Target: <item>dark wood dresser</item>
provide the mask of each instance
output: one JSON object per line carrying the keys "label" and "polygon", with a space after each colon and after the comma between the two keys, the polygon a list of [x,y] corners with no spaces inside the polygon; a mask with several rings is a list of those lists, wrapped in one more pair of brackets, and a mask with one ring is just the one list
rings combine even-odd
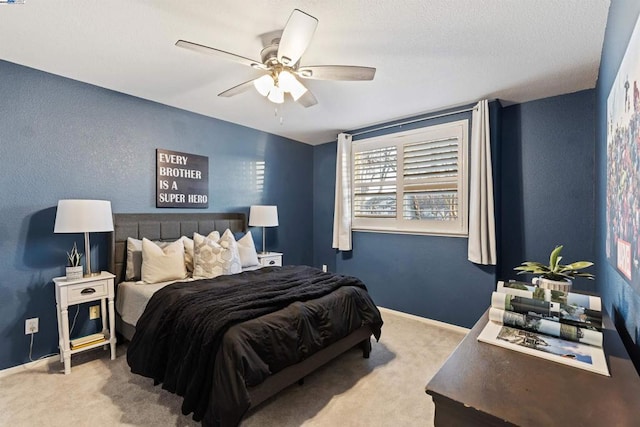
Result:
{"label": "dark wood dresser", "polygon": [[604,320],[604,349],[611,377],[601,375],[477,341],[477,337],[488,321],[487,311],[426,386],[426,393],[431,396],[435,405],[435,426],[563,426],[640,426],[640,379],[630,359],[614,326],[607,316]]}

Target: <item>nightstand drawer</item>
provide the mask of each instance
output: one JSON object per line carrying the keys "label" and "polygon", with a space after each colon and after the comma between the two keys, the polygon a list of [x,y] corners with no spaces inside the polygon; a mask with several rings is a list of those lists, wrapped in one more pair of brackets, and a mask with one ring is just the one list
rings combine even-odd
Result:
{"label": "nightstand drawer", "polygon": [[282,255],[274,255],[272,256],[266,256],[260,257],[259,261],[262,266],[282,266]]}
{"label": "nightstand drawer", "polygon": [[106,297],[108,289],[107,280],[100,280],[91,282],[72,285],[67,287],[67,300],[69,304],[81,302],[88,300],[94,300],[102,297]]}

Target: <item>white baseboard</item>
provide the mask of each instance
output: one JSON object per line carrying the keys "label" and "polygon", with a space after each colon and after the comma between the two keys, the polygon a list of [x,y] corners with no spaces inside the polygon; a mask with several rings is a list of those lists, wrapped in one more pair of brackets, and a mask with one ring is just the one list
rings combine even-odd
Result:
{"label": "white baseboard", "polygon": [[396,315],[425,323],[430,325],[439,327],[451,330],[455,332],[466,334],[470,331],[470,329],[463,327],[419,316],[378,306],[379,310],[383,312],[387,312]]}
{"label": "white baseboard", "polygon": [[60,361],[60,355],[53,355],[48,357],[47,357],[27,363],[2,370],[0,370],[0,378],[8,376],[19,372],[23,372],[27,370],[33,369],[37,366],[43,364],[41,363],[50,364]]}

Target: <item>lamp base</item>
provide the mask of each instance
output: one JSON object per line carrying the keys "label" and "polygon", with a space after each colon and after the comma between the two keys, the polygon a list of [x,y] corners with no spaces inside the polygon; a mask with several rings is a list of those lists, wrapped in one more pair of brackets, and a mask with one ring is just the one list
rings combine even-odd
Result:
{"label": "lamp base", "polygon": [[101,274],[101,272],[92,272],[91,265],[91,248],[89,238],[89,233],[85,231],[84,235],[85,243],[85,252],[86,268],[87,272],[85,273],[83,277],[88,278],[97,276]]}

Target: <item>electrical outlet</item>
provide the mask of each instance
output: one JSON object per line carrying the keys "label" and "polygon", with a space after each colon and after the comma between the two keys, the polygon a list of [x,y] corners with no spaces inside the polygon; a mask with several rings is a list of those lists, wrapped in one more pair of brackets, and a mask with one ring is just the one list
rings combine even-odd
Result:
{"label": "electrical outlet", "polygon": [[29,318],[31,319],[26,319],[25,324],[25,333],[26,335],[30,334],[37,333],[39,328],[39,318]]}
{"label": "electrical outlet", "polygon": [[328,271],[327,266],[328,265],[324,264],[322,266],[322,270],[323,272],[327,272]]}
{"label": "electrical outlet", "polygon": [[96,319],[100,318],[100,306],[98,305],[94,305],[96,306],[90,306],[89,309],[89,316],[90,320]]}

